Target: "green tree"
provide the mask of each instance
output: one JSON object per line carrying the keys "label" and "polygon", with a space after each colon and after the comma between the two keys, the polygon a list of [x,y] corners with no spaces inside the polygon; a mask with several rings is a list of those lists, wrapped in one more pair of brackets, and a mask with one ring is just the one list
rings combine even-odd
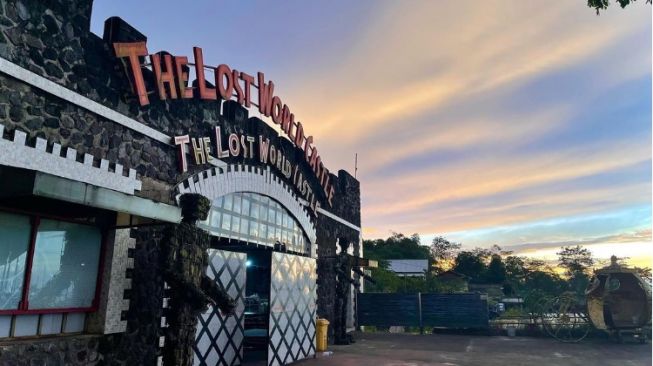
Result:
{"label": "green tree", "polygon": [[430,248],[431,257],[432,257],[434,261],[434,265],[438,273],[445,271],[450,268],[455,257],[456,252],[460,249],[461,245],[462,244],[458,243],[452,242],[441,236],[433,238]]}
{"label": "green tree", "polygon": [[529,272],[525,280],[523,291],[525,294],[536,290],[542,293],[553,295],[558,295],[563,292],[568,288],[566,281],[554,272],[550,271],[534,270],[536,271]]}
{"label": "green tree", "polygon": [[559,259],[559,266],[565,269],[567,276],[573,277],[579,274],[583,274],[587,275],[589,271],[595,262],[590,251],[579,245],[573,247],[571,246],[562,247],[562,250],[556,253]]}
{"label": "green tree", "polygon": [[566,281],[565,279],[566,290],[570,290],[581,296],[589,283],[591,268],[594,266],[595,262],[591,252],[587,249],[579,245],[574,246],[568,246],[562,247],[561,251],[557,252],[559,266],[565,270]]}
{"label": "green tree", "polygon": [[400,233],[393,233],[388,239],[364,240],[364,257],[375,260],[381,261],[391,259],[427,259],[432,260],[428,246],[421,245],[421,240],[418,234],[414,234],[410,236],[406,236]]}
{"label": "green tree", "polygon": [[473,251],[463,251],[459,252],[455,259],[455,262],[453,270],[461,274],[463,274],[471,278],[471,282],[483,282],[483,277],[487,268],[482,250],[475,250]]}
{"label": "green tree", "polygon": [[366,292],[373,292],[394,293],[398,292],[402,284],[401,279],[394,273],[384,268],[371,268],[371,275],[375,282],[376,283],[366,283]]}
{"label": "green tree", "polygon": [[[607,9],[610,3],[609,0],[587,0],[587,6],[596,9],[596,13],[599,14],[601,10],[603,10]],[[623,8],[624,8],[632,3],[633,3],[637,0],[616,0],[619,5]],[[651,4],[651,0],[646,0],[646,3]]]}
{"label": "green tree", "polygon": [[526,259],[525,257],[509,255],[504,259],[506,278],[504,288],[504,293],[509,296],[518,295],[523,288],[527,272],[526,265]]}
{"label": "green tree", "polygon": [[485,273],[485,278],[486,282],[491,283],[499,284],[503,283],[506,279],[506,267],[502,260],[502,257],[498,254],[492,254],[490,262]]}
{"label": "green tree", "polygon": [[526,258],[519,256],[508,256],[505,260],[505,267],[507,280],[517,284],[522,283],[524,279],[527,272],[526,265]]}

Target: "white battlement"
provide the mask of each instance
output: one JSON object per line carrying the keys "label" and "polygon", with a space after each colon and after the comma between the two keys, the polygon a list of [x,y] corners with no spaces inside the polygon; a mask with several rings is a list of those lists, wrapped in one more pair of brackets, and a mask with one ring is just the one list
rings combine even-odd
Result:
{"label": "white battlement", "polygon": [[49,174],[133,195],[135,191],[140,191],[142,184],[136,177],[136,171],[131,168],[125,176],[122,164],[116,163],[113,171],[110,170],[110,162],[104,159],[100,159],[100,166],[96,168],[93,164],[94,156],[85,153],[82,162],[77,162],[77,151],[71,147],[66,148],[65,156],[61,156],[62,145],[53,142],[51,153],[47,151],[47,140],[38,137],[34,147],[28,146],[26,133],[15,129],[13,141],[2,138],[5,126],[0,124],[0,164],[14,167],[40,171]]}

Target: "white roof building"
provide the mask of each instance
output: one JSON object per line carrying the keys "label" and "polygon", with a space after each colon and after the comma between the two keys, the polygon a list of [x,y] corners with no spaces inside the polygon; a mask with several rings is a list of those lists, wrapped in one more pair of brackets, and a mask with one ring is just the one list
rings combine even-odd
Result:
{"label": "white roof building", "polygon": [[389,270],[400,276],[425,276],[425,274],[429,268],[429,264],[427,259],[390,259],[392,260],[387,260],[388,264],[388,270]]}

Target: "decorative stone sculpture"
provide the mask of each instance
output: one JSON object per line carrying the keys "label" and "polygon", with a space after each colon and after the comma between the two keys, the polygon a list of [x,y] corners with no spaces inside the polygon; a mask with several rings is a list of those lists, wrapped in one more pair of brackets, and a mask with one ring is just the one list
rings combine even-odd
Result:
{"label": "decorative stone sculpture", "polygon": [[210,201],[204,196],[197,194],[185,194],[180,197],[180,204],[182,211],[182,222],[177,225],[171,225],[166,230],[162,244],[164,279],[171,288],[171,296],[167,318],[168,325],[163,357],[164,364],[171,366],[190,366],[193,362],[193,348],[198,316],[207,309],[208,304],[218,307],[223,314],[232,314],[236,304],[228,295],[226,291],[205,275],[208,262],[209,234],[196,226],[197,220],[206,220],[210,206]]}

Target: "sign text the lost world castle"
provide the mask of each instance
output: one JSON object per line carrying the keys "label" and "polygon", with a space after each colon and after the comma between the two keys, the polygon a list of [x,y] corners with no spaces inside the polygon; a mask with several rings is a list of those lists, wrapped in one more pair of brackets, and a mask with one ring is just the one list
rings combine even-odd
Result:
{"label": "sign text the lost world castle", "polygon": [[[204,65],[202,49],[198,47],[193,47],[194,63],[189,63],[188,57],[156,54],[149,55],[145,41],[141,42],[118,42],[113,44],[116,56],[128,60],[130,78],[141,105],[148,105],[150,101],[142,70],[146,65],[140,62],[140,57],[148,57],[153,71],[156,93],[160,100],[172,99],[233,100],[245,107],[256,106],[261,114],[272,119],[275,124],[279,125],[292,144],[303,151],[305,160],[317,178],[330,205],[334,192],[328,170],[322,162],[312,136],[306,134],[301,122],[297,121],[287,104],[284,104],[279,96],[274,95],[274,83],[270,81],[266,82],[263,72],[258,72],[256,77],[231,68],[224,64],[214,67]],[[302,177],[298,167],[291,167],[281,152],[261,137],[245,136],[228,137],[226,144],[222,143],[218,127],[216,128],[215,145],[218,159],[243,153],[253,154],[255,142],[259,147],[260,162],[278,166],[285,177],[291,180],[305,196],[309,185]],[[210,145],[210,137],[193,139],[185,135],[175,137],[175,144],[183,150],[186,144],[191,144],[197,164],[202,161],[198,151],[204,151],[207,159]],[[197,88],[189,87],[189,76],[187,71],[189,66],[194,66]],[[205,69],[211,69],[214,74],[214,87],[207,84]],[[186,157],[181,153],[180,169],[185,172],[187,168]],[[309,202],[314,201],[314,195],[310,194],[313,199],[306,197]],[[259,98],[254,98],[253,91],[257,92]],[[224,151],[221,146],[226,146]]]}

